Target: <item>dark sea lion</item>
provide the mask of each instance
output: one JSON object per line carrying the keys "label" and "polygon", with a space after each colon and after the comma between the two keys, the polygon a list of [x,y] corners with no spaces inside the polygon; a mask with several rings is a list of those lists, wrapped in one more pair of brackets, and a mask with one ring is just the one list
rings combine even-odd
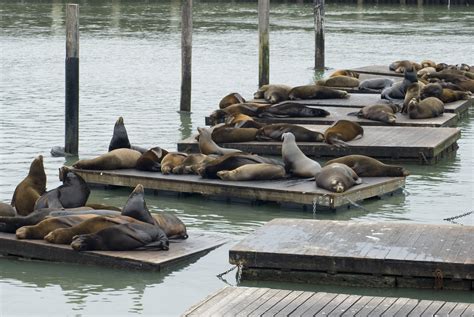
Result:
{"label": "dark sea lion", "polygon": [[371,79],[368,79],[364,80],[359,83],[359,90],[364,91],[368,91],[379,92],[384,89],[393,85],[394,83],[395,82],[391,79],[385,78],[375,78]]}
{"label": "dark sea lion", "polygon": [[346,120],[339,120],[336,122],[324,132],[324,136],[326,143],[334,145],[338,147],[344,147],[348,146],[347,141],[355,140],[354,139],[359,136],[362,137],[364,132],[363,128],[357,123],[352,121]]}
{"label": "dark sea lion", "polygon": [[299,86],[293,88],[289,93],[289,99],[293,100],[297,100],[301,99],[305,100],[310,99],[335,99],[348,98],[349,94],[346,91],[333,89],[328,87],[321,86],[315,85],[305,85]]}
{"label": "dark sea lion", "polygon": [[187,155],[186,153],[174,152],[169,152],[163,159],[161,163],[161,170],[162,174],[166,175],[172,173],[173,169],[178,166],[182,164]]}
{"label": "dark sea lion", "polygon": [[429,97],[418,102],[414,97],[410,102],[408,106],[408,114],[410,119],[424,119],[436,117],[442,115],[444,112],[444,103],[439,99],[435,97]]}
{"label": "dark sea lion", "polygon": [[340,193],[344,192],[355,185],[363,183],[359,177],[351,168],[344,164],[336,163],[332,163],[332,164],[324,166],[319,173],[315,177],[317,186],[333,192]]}
{"label": "dark sea lion", "polygon": [[[377,104],[363,107],[359,112],[353,113],[359,117],[367,119],[372,120],[383,122],[390,124],[394,124],[396,121],[396,114],[399,109],[395,104]],[[350,112],[349,115],[353,115]]]}
{"label": "dark sea lion", "polygon": [[290,132],[294,135],[297,142],[324,142],[324,137],[322,133],[315,131],[310,130],[298,125],[283,123],[276,124],[270,124],[258,130],[256,137],[257,140],[262,141],[278,141],[282,140],[282,135],[287,132]]}
{"label": "dark sea lion", "polygon": [[[419,98],[423,100],[429,97],[435,97],[440,99],[442,97],[443,93],[443,87],[438,83],[430,83],[421,88],[419,95]],[[413,97],[408,100],[410,101],[414,98],[418,99],[418,96],[411,96]]]}
{"label": "dark sea lion", "polygon": [[409,85],[406,90],[402,108],[401,111],[402,113],[406,113],[409,102],[414,98],[419,99],[422,88],[422,84],[418,82],[414,82]]}
{"label": "dark sea lion", "polygon": [[239,103],[244,103],[246,102],[244,98],[238,93],[231,93],[223,97],[219,103],[219,108],[222,109],[223,109],[231,105]]}
{"label": "dark sea lion", "polygon": [[407,88],[413,83],[417,82],[417,76],[416,72],[413,67],[406,69],[404,73],[404,78],[402,81],[394,83],[393,85],[382,90],[381,95],[381,99],[386,99],[390,101],[395,103],[399,103],[405,96]]}
{"label": "dark sea lion", "polygon": [[241,152],[240,150],[225,148],[219,146],[213,141],[211,132],[209,129],[203,128],[198,127],[199,137],[199,148],[201,153],[207,155],[213,154],[218,155],[222,155],[232,153]]}
{"label": "dark sea lion", "polygon": [[121,215],[131,217],[140,221],[146,222],[155,225],[156,223],[148,209],[144,197],[144,188],[142,184],[138,184],[129,196],[127,201],[123,208],[122,207]]}
{"label": "dark sea lion", "polygon": [[286,85],[278,85],[272,84],[268,85],[262,85],[254,95],[254,99],[259,99],[264,98],[264,99],[272,104],[278,103],[283,101],[288,100],[288,94],[291,89],[291,87]]}
{"label": "dark sea lion", "polygon": [[459,64],[456,64],[456,69],[463,71],[465,71],[469,72],[473,70],[473,68],[467,64],[463,63]]}
{"label": "dark sea lion", "polygon": [[294,176],[304,178],[313,177],[322,169],[319,163],[309,158],[300,150],[295,141],[295,136],[291,132],[287,132],[282,135],[283,142],[282,143],[282,158],[285,165],[286,171]]}
{"label": "dark sea lion", "polygon": [[169,250],[169,243],[168,239],[163,231],[159,226],[151,225],[147,223],[128,223],[124,224],[120,224],[103,229],[95,233],[75,236],[70,246],[77,251],[89,251],[93,250],[110,251],[125,251],[139,249],[148,249]]}
{"label": "dark sea lion", "polygon": [[31,163],[28,175],[16,186],[12,199],[11,204],[16,210],[17,214],[21,216],[25,216],[33,212],[35,203],[38,198],[46,192],[46,181],[47,181],[43,163],[43,156],[39,155]]}
{"label": "dark sea lion", "polygon": [[188,239],[187,229],[185,225],[176,215],[168,213],[164,213],[160,212],[161,213],[155,213],[152,215],[155,220],[157,224],[165,233],[169,239]]}
{"label": "dark sea lion", "polygon": [[436,64],[435,68],[437,72],[439,72],[443,70],[448,68],[448,64],[444,63],[439,63],[437,64]]}
{"label": "dark sea lion", "polygon": [[173,168],[172,173],[175,174],[195,174],[197,171],[198,166],[212,161],[216,158],[214,157],[198,153],[196,154],[190,154],[183,160],[182,164],[177,166]]}
{"label": "dark sea lion", "polygon": [[114,126],[113,135],[111,140],[109,144],[109,151],[110,151],[121,148],[126,148],[130,149],[131,147],[126,129],[124,123],[123,117],[120,116],[117,120]]}
{"label": "dark sea lion", "polygon": [[309,107],[305,105],[289,101],[274,105],[267,109],[258,116],[263,117],[325,117],[330,114],[327,110],[317,108]]}
{"label": "dark sea lion", "polygon": [[358,87],[360,83],[358,79],[353,77],[340,75],[338,76],[333,76],[329,78],[320,80],[317,81],[316,84],[321,86],[334,87],[340,87],[351,88]]}
{"label": "dark sea lion", "polygon": [[285,168],[279,165],[270,164],[266,163],[261,163],[257,164],[248,164],[244,165],[232,170],[224,170],[217,172],[217,176],[223,180],[228,181],[239,181],[262,180],[269,180],[280,179],[285,177]]}
{"label": "dark sea lion", "polygon": [[12,217],[16,216],[16,211],[14,207],[7,203],[0,202],[0,216],[7,217]]}
{"label": "dark sea lion", "polygon": [[63,184],[56,188],[45,193],[36,201],[34,209],[51,208],[74,208],[81,207],[85,205],[90,194],[90,190],[87,184],[82,177],[78,175],[65,166],[64,166],[59,169],[60,180]]}
{"label": "dark sea lion", "polygon": [[359,73],[358,73],[354,71],[348,70],[336,70],[336,71],[332,73],[329,77],[344,76],[352,77],[355,78],[359,78]]}
{"label": "dark sea lion", "polygon": [[474,93],[474,80],[472,79],[469,79],[465,80],[458,80],[453,82],[463,90],[468,91]]}
{"label": "dark sea lion", "polygon": [[254,141],[256,140],[256,136],[258,129],[256,128],[235,128],[227,126],[223,126],[212,130],[211,136],[214,142],[219,143],[245,142]]}
{"label": "dark sea lion", "polygon": [[252,117],[256,117],[256,116],[267,108],[271,106],[270,104],[248,103],[244,103],[240,104],[236,104],[229,106],[224,109],[220,109],[213,111],[209,117],[210,124],[215,125],[226,122],[227,119],[231,116],[242,114]]}
{"label": "dark sea lion", "polygon": [[435,78],[455,83],[457,84],[457,81],[463,81],[468,79],[464,74],[463,72],[456,69],[445,69],[438,72],[428,74],[427,77],[430,78]]}
{"label": "dark sea lion", "polygon": [[116,149],[92,159],[86,159],[80,160],[73,164],[74,168],[82,169],[97,170],[107,170],[120,169],[135,168],[138,160],[142,154],[135,150],[123,148],[119,148],[121,149]]}
{"label": "dark sea lion", "polygon": [[148,150],[139,157],[136,164],[135,168],[139,170],[155,172],[161,172],[161,162],[164,157],[170,152],[160,147],[155,147]]}
{"label": "dark sea lion", "polygon": [[409,172],[401,166],[392,165],[388,165],[381,162],[373,158],[367,156],[361,155],[348,155],[328,161],[325,165],[328,165],[334,163],[339,163],[344,164],[348,166],[360,177],[405,177],[409,175]]}
{"label": "dark sea lion", "polygon": [[470,92],[465,91],[455,90],[444,88],[443,87],[443,91],[442,95],[439,99],[445,103],[455,102],[456,101],[461,100],[465,100],[469,99],[472,95],[472,93]]}

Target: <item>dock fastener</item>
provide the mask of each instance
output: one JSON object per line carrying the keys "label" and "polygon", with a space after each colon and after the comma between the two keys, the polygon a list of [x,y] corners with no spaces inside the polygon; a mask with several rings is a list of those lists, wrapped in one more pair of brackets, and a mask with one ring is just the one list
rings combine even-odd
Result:
{"label": "dock fastener", "polygon": [[435,276],[434,284],[434,288],[438,290],[439,290],[443,288],[443,273],[441,269],[437,268],[434,272],[434,278]]}
{"label": "dock fastener", "polygon": [[423,152],[419,152],[419,156],[421,161],[423,162],[421,163],[427,164],[429,163],[424,153]]}

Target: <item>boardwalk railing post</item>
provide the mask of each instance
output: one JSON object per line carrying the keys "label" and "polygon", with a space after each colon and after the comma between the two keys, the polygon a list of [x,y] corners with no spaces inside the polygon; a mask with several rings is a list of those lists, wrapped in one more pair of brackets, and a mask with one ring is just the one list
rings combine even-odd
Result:
{"label": "boardwalk railing post", "polygon": [[192,0],[182,0],[182,17],[181,22],[182,36],[181,40],[182,70],[181,95],[180,106],[180,111],[191,112],[191,77],[192,55],[192,31],[193,27],[192,14]]}
{"label": "boardwalk railing post", "polygon": [[79,139],[79,6],[76,4],[68,4],[66,11],[66,43],[65,80],[65,152],[69,154],[78,155]]}
{"label": "boardwalk railing post", "polygon": [[258,18],[259,40],[259,87],[269,83],[269,18],[270,0],[258,0]]}
{"label": "boardwalk railing post", "polygon": [[325,0],[314,0],[314,11],[315,33],[315,70],[319,71],[323,71],[325,66],[325,50],[324,29],[324,17],[325,13],[324,6]]}

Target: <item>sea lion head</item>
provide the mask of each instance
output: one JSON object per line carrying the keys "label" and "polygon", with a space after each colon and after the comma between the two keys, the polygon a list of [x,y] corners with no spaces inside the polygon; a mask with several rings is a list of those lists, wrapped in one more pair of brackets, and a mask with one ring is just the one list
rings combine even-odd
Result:
{"label": "sea lion head", "polygon": [[223,180],[228,180],[230,178],[236,173],[235,170],[230,170],[232,171],[226,170],[221,170],[223,171],[218,171],[217,174],[218,177]]}
{"label": "sea lion head", "polygon": [[131,148],[131,144],[130,144],[126,128],[125,127],[123,117],[120,116],[117,120],[114,126],[114,129],[112,138],[109,144],[109,152],[115,149],[122,148]]}
{"label": "sea lion head", "polygon": [[42,155],[38,155],[32,162],[29,170],[28,177],[30,177],[36,184],[36,181],[40,182],[41,184],[44,183],[44,187],[46,188],[46,175],[44,170],[43,157]]}
{"label": "sea lion head", "polygon": [[73,239],[71,243],[71,247],[76,251],[81,251],[96,250],[97,248],[96,246],[100,244],[100,242],[98,236],[94,234],[84,234],[82,235],[78,235],[73,237]]}
{"label": "sea lion head", "polygon": [[282,141],[293,142],[295,142],[295,137],[293,133],[289,132],[284,132],[286,133],[283,133],[281,137],[282,139]]}
{"label": "sea lion head", "polygon": [[141,221],[149,223],[154,225],[155,222],[148,209],[144,197],[144,188],[142,184],[138,184],[130,195],[125,205],[122,209],[121,213],[122,215],[131,217]]}
{"label": "sea lion head", "polygon": [[341,193],[345,191],[345,188],[344,183],[337,179],[333,179],[330,184],[330,186],[334,192]]}

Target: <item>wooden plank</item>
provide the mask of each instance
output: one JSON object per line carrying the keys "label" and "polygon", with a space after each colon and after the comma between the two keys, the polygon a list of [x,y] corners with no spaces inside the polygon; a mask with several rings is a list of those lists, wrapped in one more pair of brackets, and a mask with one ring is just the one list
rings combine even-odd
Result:
{"label": "wooden plank", "polygon": [[396,72],[389,69],[389,65],[370,65],[366,66],[354,68],[349,69],[351,70],[362,74],[372,74],[386,76],[403,77],[403,73],[396,73]]}
{"label": "wooden plank", "polygon": [[229,316],[239,316],[239,313],[244,310],[244,309],[250,305],[268,291],[268,289],[266,288],[257,288],[255,292],[251,295],[253,296],[248,296],[242,299],[241,300],[238,305],[236,305],[231,309],[228,310],[225,314]]}
{"label": "wooden plank", "polygon": [[387,298],[383,297],[374,297],[371,299],[365,304],[363,308],[362,308],[357,312],[356,316],[369,316],[370,313],[382,302]]}
{"label": "wooden plank", "polygon": [[329,303],[316,313],[315,317],[316,316],[323,316],[328,315],[337,308],[340,304],[346,300],[349,296],[348,294],[338,294],[337,296],[332,299]]}
{"label": "wooden plank", "polygon": [[429,300],[421,300],[416,307],[412,310],[408,316],[413,316],[413,317],[417,316],[421,316],[426,309],[431,305],[433,301]]}
{"label": "wooden plank", "polygon": [[232,288],[227,286],[222,289],[220,289],[209,295],[203,300],[200,302],[193,305],[186,310],[183,314],[183,316],[190,316],[197,310],[202,306],[209,304],[213,305],[213,304],[221,298],[227,296],[227,294],[231,293],[233,289]]}
{"label": "wooden plank", "polygon": [[464,317],[470,317],[474,316],[474,304],[470,304],[462,314],[461,316]]}
{"label": "wooden plank", "polygon": [[338,306],[327,316],[332,317],[340,316],[343,314],[353,306],[362,296],[358,295],[350,295]]}
{"label": "wooden plank", "polygon": [[263,315],[269,310],[273,307],[279,302],[285,299],[290,293],[290,291],[286,290],[281,290],[277,293],[271,298],[266,301],[250,314],[248,315],[251,316],[261,316]]}
{"label": "wooden plank", "polygon": [[397,298],[391,297],[387,297],[370,313],[374,316],[380,316],[386,311],[396,302]]}
{"label": "wooden plank", "polygon": [[370,296],[363,296],[346,311],[342,316],[344,317],[355,316],[360,310],[364,308],[366,304],[370,302],[374,297]]}
{"label": "wooden plank", "polygon": [[294,179],[289,179],[266,181],[223,181],[219,179],[204,179],[196,175],[164,175],[160,173],[145,172],[132,169],[99,171],[72,169],[88,183],[97,184],[134,187],[138,184],[142,184],[144,188],[182,193],[190,193],[229,198],[233,198],[263,201],[272,201],[280,203],[307,204],[312,205],[314,201],[320,207],[327,207],[332,209],[349,204],[352,201],[359,201],[367,198],[379,196],[395,191],[405,186],[405,178],[397,177],[380,177],[364,178],[362,184],[355,186],[343,193],[335,193],[316,187],[314,181]]}
{"label": "wooden plank", "polygon": [[[291,316],[300,316],[307,311],[314,305],[321,301],[321,299],[325,297],[329,293],[321,292],[317,292],[319,293],[315,293],[305,301],[295,310],[293,312],[288,315]],[[332,295],[335,296],[335,294]]]}
{"label": "wooden plank", "polygon": [[465,311],[466,311],[469,306],[469,304],[465,303],[458,303],[453,309],[450,313],[449,316],[451,317],[455,317],[462,316]]}
{"label": "wooden plank", "polygon": [[301,295],[303,294],[303,291],[289,291],[289,293],[275,305],[270,309],[265,312],[262,316],[273,316],[278,315],[281,311],[287,307]]}
{"label": "wooden plank", "polygon": [[258,310],[261,306],[269,300],[270,300],[275,296],[283,290],[273,289],[269,289],[268,291],[251,304],[249,305],[243,310],[239,313],[238,312],[238,316],[250,316],[253,312]]}
{"label": "wooden plank", "polygon": [[433,301],[430,305],[423,313],[421,316],[424,317],[428,317],[438,315],[437,313],[439,310],[445,303],[444,301]]}
{"label": "wooden plank", "polygon": [[331,293],[327,293],[322,297],[315,303],[308,308],[301,316],[303,317],[307,317],[312,316],[316,314],[333,301],[338,295],[338,294]]}
{"label": "wooden plank", "polygon": [[447,302],[437,311],[438,316],[450,316],[450,313],[457,304],[456,302]]}
{"label": "wooden plank", "polygon": [[225,243],[227,241],[220,236],[206,234],[198,232],[190,232],[188,240],[175,240],[171,242],[169,251],[95,251],[79,252],[75,251],[68,245],[61,245],[51,244],[43,240],[17,240],[14,234],[0,233],[0,254],[4,254],[50,261],[97,265],[118,268],[159,271],[167,267],[171,268],[179,262],[194,259]]}
{"label": "wooden plank", "polygon": [[307,300],[315,293],[309,292],[303,292],[285,307],[276,314],[275,315],[276,317],[278,316],[279,317],[288,316],[293,312]]}
{"label": "wooden plank", "polygon": [[383,312],[382,316],[392,317],[393,316],[401,310],[404,305],[411,299],[407,298],[397,298],[389,308]]}
{"label": "wooden plank", "polygon": [[418,304],[419,300],[413,299],[409,299],[394,315],[394,317],[404,317],[408,315]]}
{"label": "wooden plank", "polygon": [[216,304],[210,309],[206,311],[206,314],[211,315],[216,314],[220,316],[224,316],[227,311],[239,305],[240,301],[245,298],[252,295],[257,289],[255,288],[236,288],[232,295]]}

